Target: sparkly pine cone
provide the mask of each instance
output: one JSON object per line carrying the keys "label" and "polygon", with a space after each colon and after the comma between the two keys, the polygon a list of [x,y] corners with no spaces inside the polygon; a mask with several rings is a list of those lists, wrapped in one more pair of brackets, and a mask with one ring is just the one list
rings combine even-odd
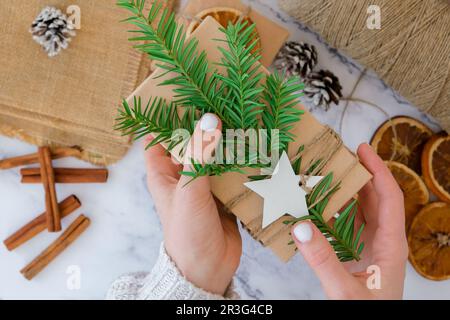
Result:
{"label": "sparkly pine cone", "polygon": [[304,78],[310,74],[317,63],[318,58],[317,53],[315,46],[306,43],[300,42],[290,41],[286,42],[277,55],[274,63],[276,68],[280,71],[285,71],[287,76],[300,76]]}
{"label": "sparkly pine cone", "polygon": [[324,109],[328,111],[332,102],[337,105],[342,97],[342,86],[341,86],[338,78],[334,74],[327,70],[319,70],[321,71],[312,73],[306,78],[305,83],[304,93],[308,100],[312,102],[316,107],[320,107]]}
{"label": "sparkly pine cone", "polygon": [[76,34],[73,25],[67,21],[67,16],[57,9],[53,7],[46,7],[40,13],[31,26],[30,31],[33,35],[33,39],[42,46],[47,53],[49,57],[56,56],[63,49],[67,49],[69,43]]}

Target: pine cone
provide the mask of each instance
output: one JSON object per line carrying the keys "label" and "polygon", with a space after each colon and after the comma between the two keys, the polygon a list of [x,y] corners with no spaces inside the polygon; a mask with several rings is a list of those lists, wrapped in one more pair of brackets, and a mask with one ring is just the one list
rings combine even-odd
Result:
{"label": "pine cone", "polygon": [[281,71],[285,71],[287,76],[300,76],[304,78],[310,74],[317,63],[317,51],[315,47],[306,43],[300,42],[290,41],[286,42],[279,52],[275,60],[275,67]]}
{"label": "pine cone", "polygon": [[56,56],[63,49],[67,49],[69,43],[72,37],[76,35],[73,24],[67,22],[67,16],[57,9],[53,7],[46,7],[40,13],[31,26],[30,31],[33,35],[33,39],[42,46],[47,53],[49,57]]}
{"label": "pine cone", "polygon": [[319,72],[315,72],[310,74],[305,81],[304,93],[308,100],[312,102],[316,107],[321,107],[328,111],[330,107],[331,101],[337,105],[342,97],[342,86],[341,86],[338,78],[334,74],[327,70],[320,70]]}

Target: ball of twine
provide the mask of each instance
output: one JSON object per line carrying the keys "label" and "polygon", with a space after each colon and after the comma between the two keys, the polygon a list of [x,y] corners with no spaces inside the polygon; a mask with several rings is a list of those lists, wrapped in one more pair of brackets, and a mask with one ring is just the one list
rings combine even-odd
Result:
{"label": "ball of twine", "polygon": [[[350,0],[342,1],[320,0],[278,0],[282,9],[320,34],[331,46],[341,50],[365,66],[375,71],[384,81],[412,103],[438,120],[443,128],[450,133],[450,0]],[[381,29],[372,30],[367,27],[368,9],[370,5],[378,5],[381,10]]]}

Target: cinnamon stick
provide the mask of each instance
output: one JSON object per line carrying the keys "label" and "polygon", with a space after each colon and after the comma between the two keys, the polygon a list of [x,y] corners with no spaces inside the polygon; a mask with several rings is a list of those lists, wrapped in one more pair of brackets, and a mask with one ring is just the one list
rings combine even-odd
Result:
{"label": "cinnamon stick", "polygon": [[52,161],[49,148],[47,147],[40,147],[38,151],[40,166],[40,170],[42,179],[42,183],[45,191],[46,217],[47,221],[47,227],[49,232],[57,232],[61,230],[60,214],[57,199],[55,187],[55,177],[52,165]]}
{"label": "cinnamon stick", "polygon": [[[108,169],[83,169],[61,168],[54,168],[55,178],[55,183],[106,183],[108,179]],[[26,168],[21,170],[22,179],[21,182],[26,184],[41,183],[42,180],[39,168]]]}
{"label": "cinnamon stick", "polygon": [[54,242],[29,264],[20,271],[26,279],[31,280],[55,259],[59,255],[77,239],[87,228],[90,224],[90,219],[84,216],[85,215],[80,215],[55,242]]}
{"label": "cinnamon stick", "polygon": [[[39,163],[38,153],[34,153],[32,154],[26,155],[0,160],[0,170],[13,169],[11,168]],[[68,157],[81,157],[81,150],[75,146],[71,148],[55,148],[51,153],[53,159],[58,159]]]}
{"label": "cinnamon stick", "polygon": [[[43,231],[47,228],[46,214],[45,212],[40,215],[18,230],[5,240],[4,243],[7,249],[11,251],[17,248]],[[72,195],[59,203],[61,218],[64,218],[68,216],[76,210],[81,207],[81,203],[76,196]]]}

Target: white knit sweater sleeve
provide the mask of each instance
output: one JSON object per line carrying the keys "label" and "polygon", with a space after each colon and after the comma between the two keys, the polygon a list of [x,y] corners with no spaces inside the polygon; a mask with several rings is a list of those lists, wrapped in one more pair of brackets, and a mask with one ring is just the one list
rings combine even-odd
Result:
{"label": "white knit sweater sleeve", "polygon": [[108,292],[106,298],[108,300],[210,300],[233,299],[238,299],[239,297],[235,292],[232,283],[223,297],[215,294],[209,293],[189,282],[180,272],[165,250],[164,245],[161,245],[160,253],[157,262],[150,273],[143,272],[124,275],[114,282]]}

